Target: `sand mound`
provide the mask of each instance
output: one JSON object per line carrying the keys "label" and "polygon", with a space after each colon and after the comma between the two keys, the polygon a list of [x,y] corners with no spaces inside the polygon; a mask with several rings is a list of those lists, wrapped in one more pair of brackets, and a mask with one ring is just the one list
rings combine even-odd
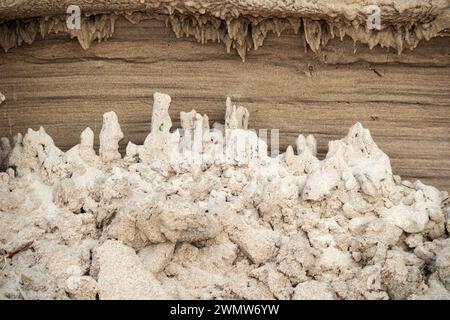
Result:
{"label": "sand mound", "polygon": [[114,112],[105,114],[98,156],[94,150],[94,134],[89,128],[82,132],[80,144],[65,153],[58,149],[43,128],[15,136],[12,147],[6,137],[1,140],[1,164],[5,171],[0,174],[0,297],[12,299],[56,298],[61,299],[166,299],[450,299],[450,221],[445,202],[449,195],[421,182],[410,183],[393,174],[388,156],[381,151],[361,124],[355,124],[344,139],[330,142],[325,160],[317,160],[315,137],[299,135],[296,143],[297,153],[291,148],[277,157],[269,157],[267,143],[248,128],[249,111],[228,101],[225,124],[216,124],[210,130],[208,118],[193,111],[181,114],[182,129],[171,132],[172,123],[168,113],[170,96],[155,93],[151,132],[142,146],[129,143],[124,158],[118,151],[118,143],[124,137]]}

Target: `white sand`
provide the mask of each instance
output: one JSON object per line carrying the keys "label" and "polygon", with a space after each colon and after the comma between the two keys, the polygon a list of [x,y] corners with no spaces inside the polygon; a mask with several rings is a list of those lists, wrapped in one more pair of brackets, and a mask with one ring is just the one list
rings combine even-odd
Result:
{"label": "white sand", "polygon": [[[296,154],[291,147],[277,158],[268,157],[267,144],[248,129],[248,111],[227,101],[226,124],[213,126],[220,129],[210,133],[208,118],[193,112],[180,114],[184,134],[169,131],[172,125],[168,112],[171,97],[156,93],[151,132],[142,146],[129,144],[124,159],[118,152],[118,144],[123,136],[115,113],[106,113],[100,139],[100,156],[93,150],[94,134],[89,128],[81,134],[81,143],[65,153],[58,149],[43,129],[16,136],[11,147],[8,139],[1,139],[1,166],[8,169],[0,174],[0,298],[15,299],[55,298],[60,299],[163,299],[167,298],[220,299],[450,299],[450,267],[449,210],[443,205],[448,194],[419,182],[403,181],[392,173],[389,158],[375,144],[369,132],[359,124],[353,125],[345,139],[330,142],[327,157],[321,161],[316,158],[316,143],[313,136],[298,136]],[[220,158],[222,149],[228,151],[228,157]]]}

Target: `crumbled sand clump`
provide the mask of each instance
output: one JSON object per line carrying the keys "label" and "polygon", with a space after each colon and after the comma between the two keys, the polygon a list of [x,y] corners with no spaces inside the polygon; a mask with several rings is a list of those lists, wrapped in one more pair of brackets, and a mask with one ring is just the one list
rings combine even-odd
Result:
{"label": "crumbled sand clump", "polygon": [[193,111],[181,114],[182,130],[171,131],[172,123],[168,113],[170,96],[155,93],[151,132],[142,146],[129,143],[123,159],[117,149],[123,136],[116,114],[112,112],[104,114],[99,155],[94,151],[94,134],[89,128],[82,132],[80,144],[65,152],[60,151],[43,129],[16,136],[11,147],[8,138],[1,141],[0,208],[0,297],[10,299],[179,299],[450,299],[450,265],[449,212],[445,204],[448,194],[420,182],[410,183],[392,174],[389,158],[375,144],[368,130],[356,123],[344,139],[330,142],[328,154],[323,161],[316,157],[316,142],[313,136],[298,136],[296,153],[291,146],[277,158],[268,157],[267,143],[247,128],[249,115],[246,108],[234,106],[228,99],[225,125],[215,124],[210,131],[208,118]]}

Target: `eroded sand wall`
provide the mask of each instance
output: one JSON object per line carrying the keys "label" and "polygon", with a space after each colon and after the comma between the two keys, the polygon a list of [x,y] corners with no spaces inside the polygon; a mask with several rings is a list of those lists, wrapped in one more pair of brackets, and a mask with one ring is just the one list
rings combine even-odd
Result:
{"label": "eroded sand wall", "polygon": [[175,98],[170,112],[174,122],[179,123],[179,112],[195,109],[210,116],[211,121],[221,121],[224,115],[223,100],[228,95],[236,101],[247,106],[252,113],[249,124],[254,128],[280,128],[280,142],[283,150],[294,141],[298,131],[315,134],[318,141],[319,157],[324,157],[328,147],[327,143],[344,135],[348,127],[359,121],[370,130],[383,150],[390,156],[395,171],[407,179],[420,179],[450,192],[450,149],[449,144],[450,94],[450,45],[447,37],[438,37],[424,43],[411,53],[408,49],[400,57],[393,51],[377,47],[371,51],[364,45],[334,39],[319,55],[307,50],[301,35],[286,31],[281,37],[269,33],[263,49],[250,52],[244,64],[235,52],[226,54],[218,44],[198,45],[194,38],[177,39],[163,21],[147,20],[135,25],[121,18],[114,37],[85,51],[81,49],[76,40],[68,41],[66,35],[52,35],[45,40],[0,54],[0,90],[7,98],[1,106],[0,127],[2,136],[8,136],[44,125],[59,147],[66,150],[76,143],[80,132],[88,125],[99,134],[103,113],[114,109],[120,118],[125,137],[120,147],[123,152],[128,140],[143,143],[150,123],[147,116],[150,90],[167,92]]}
{"label": "eroded sand wall", "polygon": [[[436,36],[450,27],[450,8],[448,0],[434,1],[392,1],[386,0],[375,3],[358,1],[352,2],[335,2],[321,1],[313,3],[306,1],[285,2],[273,1],[241,1],[220,2],[198,1],[162,2],[158,1],[114,2],[80,2],[76,3],[81,19],[81,24],[74,29],[68,26],[66,10],[74,3],[52,1],[36,3],[32,0],[17,4],[13,1],[9,6],[7,3],[0,7],[0,18],[4,20],[0,27],[0,44],[5,51],[24,43],[31,44],[37,36],[44,37],[51,33],[66,33],[78,39],[83,49],[88,49],[94,40],[103,41],[114,35],[114,24],[118,16],[122,16],[135,23],[152,18],[162,19],[176,33],[177,37],[194,36],[198,42],[205,43],[209,41],[224,43],[229,52],[233,47],[244,60],[248,51],[262,46],[268,33],[272,32],[279,35],[288,28],[302,34],[310,49],[316,52],[328,44],[329,40],[337,37],[342,39],[347,36],[372,48],[378,45],[396,49],[399,54],[406,48],[413,50],[423,40],[428,40]],[[376,30],[369,30],[367,25],[373,14],[370,7],[376,5],[378,18]]]}

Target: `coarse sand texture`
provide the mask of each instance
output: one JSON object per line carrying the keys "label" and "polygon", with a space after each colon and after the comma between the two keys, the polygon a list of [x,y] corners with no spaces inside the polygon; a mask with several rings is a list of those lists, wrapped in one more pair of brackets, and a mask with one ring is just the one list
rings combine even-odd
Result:
{"label": "coarse sand texture", "polygon": [[294,147],[276,157],[269,157],[267,143],[248,128],[249,111],[227,100],[225,123],[209,125],[208,117],[194,111],[181,113],[181,129],[174,130],[168,111],[171,101],[168,95],[155,93],[151,130],[143,145],[128,144],[124,158],[118,151],[119,141],[124,137],[115,112],[104,113],[98,155],[94,149],[94,132],[88,128],[81,133],[80,143],[65,153],[60,150],[43,128],[15,136],[12,143],[6,138],[1,138],[0,209],[0,298],[13,299],[345,299],[450,299],[450,224],[447,193],[422,183],[405,181],[392,173],[389,157],[378,148],[367,129],[357,122],[343,139],[330,142],[326,159],[318,160],[315,137],[299,135]]}

